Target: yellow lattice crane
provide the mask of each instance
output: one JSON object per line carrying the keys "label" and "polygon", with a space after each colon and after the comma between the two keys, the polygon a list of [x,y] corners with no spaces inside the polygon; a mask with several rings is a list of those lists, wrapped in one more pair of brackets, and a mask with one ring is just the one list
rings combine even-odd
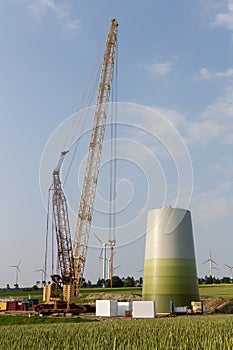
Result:
{"label": "yellow lattice crane", "polygon": [[90,231],[93,213],[94,203],[98,178],[99,168],[105,129],[111,90],[117,41],[117,31],[118,25],[117,21],[113,18],[107,39],[102,66],[102,71],[100,80],[92,130],[89,147],[88,155],[86,163],[85,173],[77,219],[76,230],[74,238],[73,247],[75,278],[77,285],[77,291],[80,288],[82,281],[86,259]]}

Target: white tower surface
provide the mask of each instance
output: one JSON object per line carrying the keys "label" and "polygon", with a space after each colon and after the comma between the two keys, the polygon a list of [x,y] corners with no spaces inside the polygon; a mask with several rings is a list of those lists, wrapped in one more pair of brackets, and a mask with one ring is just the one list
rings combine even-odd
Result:
{"label": "white tower surface", "polygon": [[146,243],[144,267],[143,294],[143,300],[155,300],[156,304],[156,311],[159,313],[165,313],[170,311],[170,301],[172,300],[175,306],[189,306],[192,301],[199,301],[198,281],[197,276],[191,216],[190,210],[175,208],[162,208],[149,211],[148,215]]}

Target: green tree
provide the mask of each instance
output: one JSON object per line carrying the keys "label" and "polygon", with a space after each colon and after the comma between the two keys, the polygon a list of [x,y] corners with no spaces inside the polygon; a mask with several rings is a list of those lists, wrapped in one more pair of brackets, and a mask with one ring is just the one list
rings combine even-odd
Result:
{"label": "green tree", "polygon": [[112,285],[114,288],[123,287],[123,283],[122,279],[118,276],[113,276],[112,281]]}
{"label": "green tree", "polygon": [[135,285],[135,281],[133,277],[129,277],[128,275],[128,277],[124,279],[123,284],[124,287],[134,287]]}
{"label": "green tree", "polygon": [[84,277],[82,279],[82,287],[85,288],[88,286],[88,285]]}
{"label": "green tree", "polygon": [[230,277],[223,277],[221,281],[222,283],[226,284],[230,284],[231,282],[231,281]]}
{"label": "green tree", "polygon": [[213,277],[211,276],[205,276],[205,284],[213,284]]}
{"label": "green tree", "polygon": [[92,287],[92,283],[89,279],[87,283],[88,288],[91,288]]}

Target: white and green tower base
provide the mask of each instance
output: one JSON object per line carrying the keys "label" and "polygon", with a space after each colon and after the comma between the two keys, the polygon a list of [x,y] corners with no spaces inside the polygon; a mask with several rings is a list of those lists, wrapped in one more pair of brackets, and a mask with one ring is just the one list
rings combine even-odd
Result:
{"label": "white and green tower base", "polygon": [[191,214],[189,210],[177,208],[163,208],[152,210],[148,212],[147,229],[144,268],[143,291],[143,300],[154,300],[156,305],[156,313],[166,313],[170,312],[170,301],[172,300],[175,306],[190,306],[191,301],[199,301],[199,293],[196,267],[194,243],[191,218]]}

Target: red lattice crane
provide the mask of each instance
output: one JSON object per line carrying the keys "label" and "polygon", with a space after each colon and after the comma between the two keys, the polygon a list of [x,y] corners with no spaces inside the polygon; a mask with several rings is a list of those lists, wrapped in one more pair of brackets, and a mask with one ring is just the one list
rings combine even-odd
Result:
{"label": "red lattice crane", "polygon": [[[62,152],[58,164],[53,173],[53,184],[51,188],[53,192],[52,200],[54,224],[56,233],[60,274],[52,275],[54,285],[63,285],[63,295],[62,300],[69,304],[76,300],[82,281],[86,261],[89,237],[93,214],[94,204],[103,143],[111,91],[117,45],[118,23],[114,18],[111,23],[107,38],[98,90],[98,92],[90,141],[79,207],[73,244],[71,238],[67,204],[66,198],[63,191],[60,176],[60,170],[68,150]],[[56,287],[54,294],[51,285],[45,285],[43,299],[44,301],[59,300],[51,295],[56,295]]]}

